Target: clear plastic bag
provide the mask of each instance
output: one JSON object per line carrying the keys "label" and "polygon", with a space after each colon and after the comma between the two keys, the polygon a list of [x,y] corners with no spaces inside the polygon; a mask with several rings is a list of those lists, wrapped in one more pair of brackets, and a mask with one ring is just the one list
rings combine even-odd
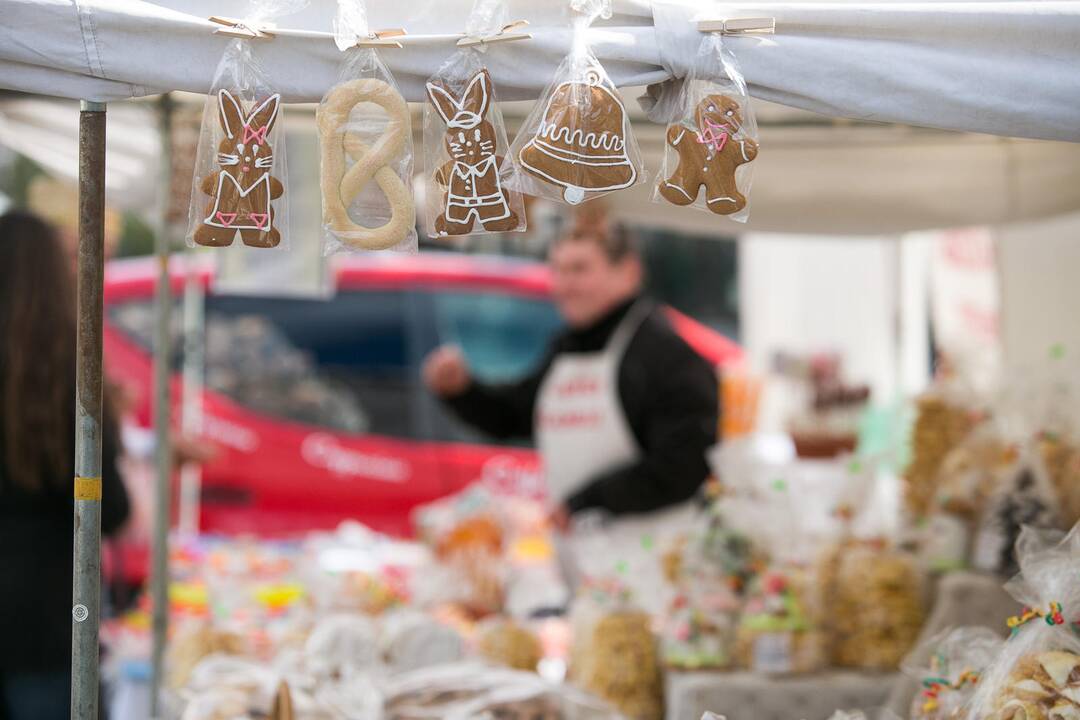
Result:
{"label": "clear plastic bag", "polygon": [[[424,105],[425,205],[425,229],[431,238],[486,233],[523,231],[527,228],[522,193],[506,187],[513,166],[504,162],[509,144],[502,115],[498,106],[494,84],[484,62],[484,45],[460,49],[449,58],[426,83],[428,102]],[[507,13],[501,0],[478,0],[466,26],[467,35],[483,35],[496,32],[506,24]]]}
{"label": "clear plastic bag", "polygon": [[673,116],[667,127],[663,164],[657,176],[652,199],[728,216],[740,223],[749,219],[753,162],[759,151],[757,126],[746,85],[734,55],[725,48],[720,33],[707,33],[701,42],[695,62],[683,82]]}
{"label": "clear plastic bag", "polygon": [[759,575],[751,584],[736,634],[735,655],[739,666],[762,674],[773,675],[802,674],[816,672],[827,665],[826,647],[821,626],[822,606],[812,574],[803,567],[778,565]]}
{"label": "clear plastic bag", "polygon": [[825,621],[832,664],[838,667],[885,671],[896,669],[917,638],[924,620],[923,594],[923,576],[914,557],[879,542],[850,541],[841,544],[825,555],[819,567],[820,596],[829,608]]}
{"label": "clear plastic bag", "polygon": [[677,558],[665,557],[669,579],[680,590],[669,604],[661,638],[664,663],[670,667],[694,669],[727,667],[731,660],[731,649],[737,617],[742,604],[742,596],[750,580],[765,565],[765,558],[747,536],[726,526],[717,513],[709,512],[700,516],[676,550]]}
{"label": "clear plastic bag", "polygon": [[1012,575],[1017,569],[1018,540],[1025,526],[1040,528],[1058,528],[1061,521],[1058,502],[1051,479],[1033,438],[1021,444],[1014,454],[1014,463],[1002,476],[988,502],[977,529],[974,542],[973,564],[976,568],[1006,576]]}
{"label": "clear plastic bag", "polygon": [[641,156],[632,132],[630,119],[615,86],[598,60],[591,52],[586,41],[587,28],[598,16],[611,17],[610,0],[570,0],[574,43],[571,52],[555,71],[554,77],[521,127],[509,153],[517,169],[507,185],[528,194],[576,204],[645,181]]}
{"label": "clear plastic bag", "polygon": [[1004,642],[995,631],[984,627],[962,627],[946,629],[923,642],[906,657],[901,666],[904,673],[919,684],[921,690],[913,699],[909,717],[913,720],[960,720],[964,707],[973,695],[981,674],[1003,648]]}
{"label": "clear plastic bag", "polygon": [[[196,154],[186,239],[189,246],[225,247],[232,245],[238,232],[244,246],[256,248],[288,248],[288,207],[286,154],[282,117],[282,99],[258,60],[257,40],[235,39],[229,43],[217,68],[206,100]],[[299,10],[306,2],[299,0],[256,0],[244,24],[258,26],[271,18]]]}
{"label": "clear plastic bag", "polygon": [[475,662],[462,662],[404,674],[387,682],[385,720],[481,720],[495,717],[508,719],[617,720],[622,716],[601,701],[568,685],[551,685],[535,674],[493,667]]}
{"label": "clear plastic bag", "polygon": [[414,202],[411,189],[413,154],[410,111],[392,76],[372,47],[354,47],[356,40],[368,36],[366,14],[362,0],[341,0],[335,25],[338,47],[345,52],[336,81],[323,98],[316,113],[320,145],[320,182],[322,194],[325,253],[385,250],[415,252],[417,248]]}
{"label": "clear plastic bag", "polygon": [[1001,651],[983,674],[969,706],[967,720],[1065,720],[1080,716],[1080,640],[1076,632],[1077,610],[1080,606],[1080,529],[1079,525],[1066,535],[1059,532],[1025,528],[1017,541],[1016,550],[1020,573],[1006,584],[1006,591],[1025,606],[1023,612],[1009,621],[1012,633]]}

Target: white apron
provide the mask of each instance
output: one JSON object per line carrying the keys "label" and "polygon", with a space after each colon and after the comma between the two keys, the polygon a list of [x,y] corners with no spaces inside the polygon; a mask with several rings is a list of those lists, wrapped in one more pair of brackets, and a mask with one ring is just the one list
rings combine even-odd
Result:
{"label": "white apron", "polygon": [[[562,354],[555,358],[544,379],[538,394],[535,422],[537,445],[543,462],[549,498],[554,505],[562,502],[597,475],[638,461],[641,451],[625,416],[618,393],[618,373],[625,350],[651,309],[646,302],[637,302],[627,313],[601,352]],[[603,577],[616,576],[630,586],[636,600],[646,611],[661,612],[664,604],[664,582],[659,558],[665,546],[693,515],[690,502],[664,510],[618,518],[601,526],[595,516],[576,519],[571,533],[559,542],[560,559],[571,583],[577,585],[584,576]]]}

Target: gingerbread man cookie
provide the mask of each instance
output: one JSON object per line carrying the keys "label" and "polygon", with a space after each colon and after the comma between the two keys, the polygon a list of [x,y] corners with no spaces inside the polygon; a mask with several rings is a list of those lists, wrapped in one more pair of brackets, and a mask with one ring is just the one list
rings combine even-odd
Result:
{"label": "gingerbread man cookie", "polygon": [[728,96],[715,94],[704,97],[695,110],[695,129],[681,124],[668,125],[667,142],[678,152],[679,160],[675,172],[659,184],[658,191],[669,202],[681,206],[690,205],[697,199],[701,186],[705,187],[706,207],[714,213],[726,215],[738,212],[746,206],[746,199],[738,190],[735,179],[736,168],[755,159],[759,147],[753,139],[736,137],[741,128],[742,118],[739,103]]}

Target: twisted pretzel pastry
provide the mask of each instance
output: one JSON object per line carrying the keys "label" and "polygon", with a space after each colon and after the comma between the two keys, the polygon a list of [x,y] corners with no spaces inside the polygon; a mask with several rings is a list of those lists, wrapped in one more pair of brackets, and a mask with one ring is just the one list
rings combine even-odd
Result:
{"label": "twisted pretzel pastry", "polygon": [[[415,208],[409,189],[390,165],[402,155],[410,130],[408,106],[400,94],[387,83],[376,79],[360,79],[342,83],[332,88],[317,112],[317,121],[321,142],[321,184],[324,224],[344,243],[354,248],[366,250],[379,250],[391,248],[404,240],[415,225]],[[391,219],[381,226],[370,228],[354,223],[348,215],[347,206],[373,178],[387,198],[391,211]],[[383,107],[390,120],[382,134],[369,146],[347,128],[350,112],[357,103],[370,102]],[[354,160],[354,165],[347,167],[346,154]]]}

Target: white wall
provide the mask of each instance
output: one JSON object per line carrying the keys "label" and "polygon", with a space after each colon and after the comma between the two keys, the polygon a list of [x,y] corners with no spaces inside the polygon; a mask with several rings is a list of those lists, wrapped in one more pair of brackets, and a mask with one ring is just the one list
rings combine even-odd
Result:
{"label": "white wall", "polygon": [[995,231],[1002,291],[1001,330],[1006,364],[1011,367],[1023,367],[1045,372],[1052,364],[1049,360],[1051,347],[1060,343],[1068,357],[1074,364],[1080,357],[1080,213],[1040,222],[1000,228]]}
{"label": "white wall", "polygon": [[[845,375],[849,381],[869,383],[876,402],[889,403],[901,393],[916,391],[926,382],[926,243],[906,243],[893,238],[836,238],[752,233],[740,240],[739,261],[742,336],[752,369],[767,371],[774,353],[781,350],[798,353],[837,351],[845,358]],[[767,430],[780,429],[793,403],[786,387],[774,385],[764,398],[760,425]]]}

